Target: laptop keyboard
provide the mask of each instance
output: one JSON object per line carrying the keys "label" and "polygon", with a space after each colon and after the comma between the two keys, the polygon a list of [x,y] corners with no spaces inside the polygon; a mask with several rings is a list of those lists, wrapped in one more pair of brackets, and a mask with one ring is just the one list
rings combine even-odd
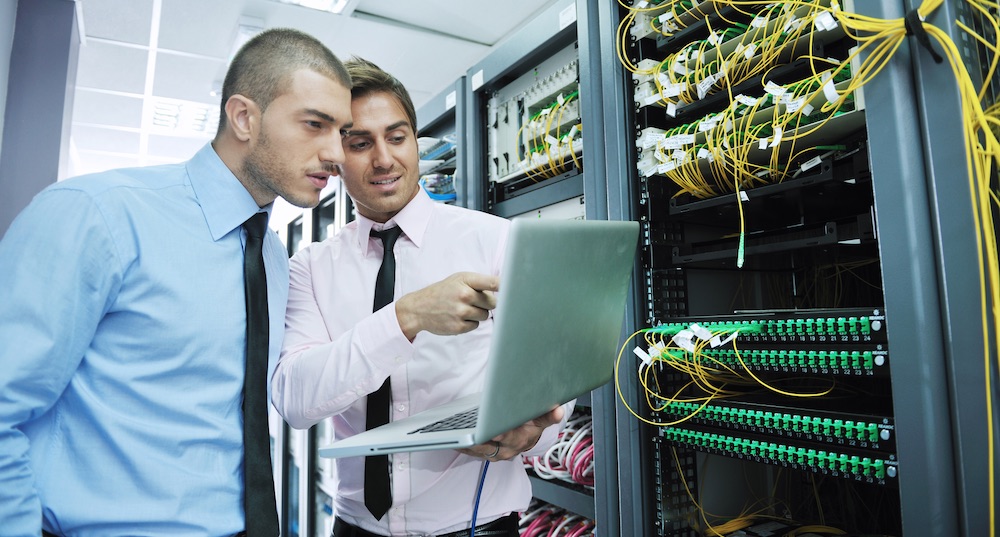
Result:
{"label": "laptop keyboard", "polygon": [[408,433],[409,434],[443,431],[470,428],[476,424],[478,413],[478,407],[477,407],[448,417],[415,430]]}

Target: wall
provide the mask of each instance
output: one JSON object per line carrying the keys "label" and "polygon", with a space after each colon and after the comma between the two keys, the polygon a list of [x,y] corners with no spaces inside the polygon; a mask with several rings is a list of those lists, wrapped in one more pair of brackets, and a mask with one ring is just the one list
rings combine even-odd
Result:
{"label": "wall", "polygon": [[13,30],[13,39],[8,53],[0,49],[0,54],[8,63],[5,105],[0,160],[0,234],[4,234],[14,218],[38,192],[61,177],[67,150],[80,37],[77,24],[76,2],[69,0],[31,0],[17,3],[14,24],[9,23],[10,6],[5,4],[0,20],[5,31]]}

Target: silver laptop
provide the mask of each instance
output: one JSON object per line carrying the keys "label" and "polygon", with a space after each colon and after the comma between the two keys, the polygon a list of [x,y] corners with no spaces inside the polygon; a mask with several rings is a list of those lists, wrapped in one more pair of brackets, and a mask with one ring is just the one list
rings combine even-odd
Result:
{"label": "silver laptop", "polygon": [[483,391],[333,443],[318,450],[321,457],[343,457],[470,447],[487,441],[610,381],[623,323],[626,297],[637,247],[639,226],[637,222],[566,220],[515,220],[512,224],[497,298],[498,302]]}

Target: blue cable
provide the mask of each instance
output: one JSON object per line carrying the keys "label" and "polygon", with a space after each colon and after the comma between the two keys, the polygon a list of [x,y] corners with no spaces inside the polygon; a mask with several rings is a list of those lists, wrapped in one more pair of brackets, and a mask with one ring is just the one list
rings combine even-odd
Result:
{"label": "blue cable", "polygon": [[475,499],[474,508],[472,514],[469,537],[475,537],[475,531],[477,514],[480,500],[487,472],[489,465],[489,461],[484,461],[484,463]]}

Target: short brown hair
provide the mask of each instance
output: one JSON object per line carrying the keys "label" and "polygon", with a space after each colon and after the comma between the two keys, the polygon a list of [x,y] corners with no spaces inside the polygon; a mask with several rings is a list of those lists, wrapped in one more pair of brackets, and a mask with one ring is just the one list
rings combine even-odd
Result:
{"label": "short brown hair", "polygon": [[291,74],[300,69],[309,69],[341,83],[347,88],[351,88],[351,78],[344,65],[328,48],[315,38],[298,30],[283,28],[264,30],[243,45],[232,60],[224,80],[220,113],[219,132],[223,132],[226,124],[225,106],[231,95],[240,94],[254,101],[263,112],[271,102],[285,91],[290,83]]}
{"label": "short brown hair", "polygon": [[414,132],[417,130],[417,121],[415,109],[409,93],[400,81],[392,75],[386,72],[373,63],[354,55],[344,64],[353,84],[351,91],[353,99],[380,92],[388,93],[396,97],[402,106]]}

